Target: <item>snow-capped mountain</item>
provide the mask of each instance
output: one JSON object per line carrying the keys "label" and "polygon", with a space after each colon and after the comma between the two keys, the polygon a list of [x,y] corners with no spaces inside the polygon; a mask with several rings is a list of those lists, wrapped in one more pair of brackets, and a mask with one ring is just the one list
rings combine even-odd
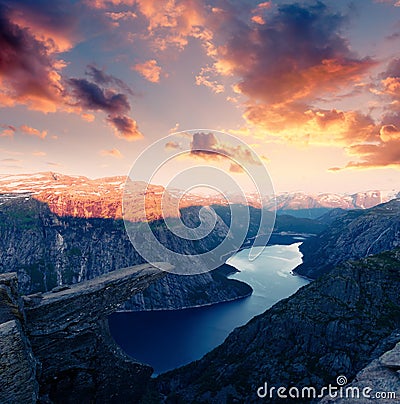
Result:
{"label": "snow-capped mountain", "polygon": [[[116,218],[122,217],[122,199],[127,177],[123,176],[108,177],[93,180],[83,176],[71,176],[50,172],[20,175],[0,175],[0,199],[5,199],[27,197],[33,197],[47,204],[53,212],[61,216]],[[362,209],[372,207],[400,196],[400,192],[394,190],[388,191],[374,190],[349,194],[324,193],[318,194],[308,194],[300,192],[292,193],[280,193],[275,196],[275,200],[271,197],[264,197],[262,203],[264,207],[271,208],[276,204],[276,208],[280,210],[292,210],[322,208]],[[185,193],[179,190],[165,190],[163,186],[151,185],[147,188],[146,200],[147,216],[148,220],[161,218],[161,199],[166,192],[167,207],[173,205],[183,207],[198,205],[227,204],[227,200],[219,195],[208,196]],[[136,197],[143,196],[146,184],[139,182],[135,182],[132,188],[134,192],[132,206],[136,203]],[[252,206],[257,207],[261,206],[259,197],[255,195],[247,195],[247,203]],[[243,199],[231,194],[229,201],[235,203],[243,203]],[[171,208],[168,213],[172,216],[176,215],[176,211]]]}

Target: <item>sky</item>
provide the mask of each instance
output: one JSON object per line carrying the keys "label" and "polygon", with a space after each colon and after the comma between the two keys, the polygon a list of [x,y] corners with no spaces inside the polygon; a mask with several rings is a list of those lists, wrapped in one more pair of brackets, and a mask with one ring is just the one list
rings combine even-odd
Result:
{"label": "sky", "polygon": [[[392,0],[289,1],[191,0],[120,0],[48,1],[0,0],[0,175],[51,171],[94,178],[127,174],[138,156],[155,142],[172,133],[194,129],[220,130],[235,136],[250,147],[260,158],[268,171],[276,191],[333,192],[347,193],[375,189],[400,189],[400,1]],[[229,150],[232,155],[244,152],[226,144],[218,145],[206,130],[199,130],[198,141],[213,142],[206,147]],[[169,170],[182,170],[187,162],[182,159]],[[231,166],[231,175],[239,177],[246,173]],[[194,158],[210,162],[210,155],[197,154]]]}

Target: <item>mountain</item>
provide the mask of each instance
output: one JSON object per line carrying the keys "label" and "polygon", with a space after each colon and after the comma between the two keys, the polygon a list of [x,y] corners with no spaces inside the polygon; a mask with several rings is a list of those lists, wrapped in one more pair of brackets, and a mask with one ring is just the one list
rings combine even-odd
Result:
{"label": "mountain", "polygon": [[[337,375],[345,375],[350,380],[365,366],[395,344],[391,335],[400,328],[400,248],[356,261],[345,262],[317,280],[303,287],[292,296],[277,303],[273,307],[232,332],[222,344],[197,361],[158,377],[154,388],[159,389],[163,403],[192,403],[259,402],[256,390],[267,382],[269,386],[299,386],[313,386],[318,389],[331,383],[335,386]],[[264,398],[263,402],[282,402],[275,395],[275,399]],[[292,401],[310,403],[311,399],[301,400]],[[289,398],[284,402],[292,402]]]}
{"label": "mountain", "polygon": [[[15,198],[3,201],[0,207],[0,273],[17,271],[20,291],[23,294],[49,291],[58,286],[72,284],[91,279],[105,273],[121,268],[143,263],[143,259],[134,249],[128,237],[122,220],[60,216],[52,212],[48,205],[33,198],[27,196],[23,198]],[[135,310],[158,309],[175,309],[232,300],[249,295],[252,291],[250,287],[242,282],[225,278],[227,274],[236,271],[233,267],[226,265],[213,271],[191,276],[184,276],[169,274],[154,284],[142,294],[137,294],[130,302],[126,303],[125,309]],[[223,222],[206,240],[181,242],[177,237],[168,236],[164,225],[160,223],[154,227],[159,236],[168,239],[169,247],[183,253],[204,251],[216,244],[228,232]],[[185,215],[196,216],[189,207]]]}
{"label": "mountain", "polygon": [[[52,172],[42,172],[44,173],[13,175],[0,175],[0,194],[3,199],[32,195],[37,199],[48,204],[52,212],[60,216],[115,218],[121,218],[122,214],[121,202],[127,176],[121,176],[92,179],[82,176],[69,176]],[[276,194],[275,199],[266,196],[262,197],[263,206],[270,209],[276,206],[277,211],[286,211],[290,213],[303,210],[319,210],[322,214],[327,209],[339,208],[346,209],[352,209],[356,208],[365,209],[390,200],[400,196],[400,192],[394,190],[388,191],[374,190],[349,194],[339,194],[331,193],[309,194],[300,192]],[[180,208],[192,206],[226,205],[226,200],[218,195],[198,195],[184,192],[180,190],[173,189],[167,191],[166,199],[173,203],[179,202]],[[165,190],[162,186],[148,185],[146,199],[149,207],[148,220],[160,218],[160,205],[161,197]],[[131,188],[136,190],[136,195],[132,195],[134,205],[142,195],[147,185],[142,182],[135,182]],[[251,206],[258,208],[261,206],[260,199],[257,195],[249,193],[247,203]],[[238,204],[247,202],[236,195],[229,195],[231,202]],[[178,214],[170,211],[171,217]],[[137,220],[143,220],[139,216]]]}
{"label": "mountain", "polygon": [[344,211],[340,210],[333,211],[320,219],[329,226],[318,235],[309,238],[300,246],[300,250],[303,254],[303,263],[296,268],[294,272],[314,279],[330,270],[339,263],[352,259],[358,259],[400,246],[400,199],[394,199],[387,203],[379,205],[369,209]]}

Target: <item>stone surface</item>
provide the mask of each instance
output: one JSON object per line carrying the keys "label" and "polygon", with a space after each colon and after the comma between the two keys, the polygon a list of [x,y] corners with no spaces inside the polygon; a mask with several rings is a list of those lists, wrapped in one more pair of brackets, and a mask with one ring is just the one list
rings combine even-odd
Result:
{"label": "stone surface", "polygon": [[[353,381],[343,387],[343,398],[337,398],[325,397],[319,402],[322,404],[347,404],[353,402],[360,404],[380,403],[385,404],[400,403],[400,375],[396,370],[400,368],[400,341],[393,349],[385,353],[379,358],[374,360],[357,374]],[[398,333],[397,337],[399,340],[400,336]],[[350,389],[346,392],[346,387]],[[356,399],[353,398],[355,394]]]}
{"label": "stone surface", "polygon": [[[148,264],[144,264],[135,267],[120,269],[85,282],[73,285],[69,289],[32,296],[24,296],[27,333],[31,342],[34,355],[41,362],[42,370],[39,376],[40,390],[40,397],[42,401],[71,403],[76,402],[135,402],[141,397],[152,372],[151,367],[138,363],[124,353],[115,344],[109,332],[107,316],[113,312],[129,297],[144,290],[150,283],[162,277],[166,273]],[[169,264],[164,264],[165,269],[170,268]]]}
{"label": "stone surface", "polygon": [[36,403],[38,388],[38,384],[36,378],[36,362],[32,354],[25,336],[18,321],[11,320],[1,324],[0,325],[0,402],[13,404],[26,403]]}
{"label": "stone surface", "polygon": [[39,386],[36,378],[37,362],[33,355],[32,351],[21,322],[24,324],[24,317],[17,290],[17,275],[14,273],[0,275],[0,403],[35,403],[38,395]]}

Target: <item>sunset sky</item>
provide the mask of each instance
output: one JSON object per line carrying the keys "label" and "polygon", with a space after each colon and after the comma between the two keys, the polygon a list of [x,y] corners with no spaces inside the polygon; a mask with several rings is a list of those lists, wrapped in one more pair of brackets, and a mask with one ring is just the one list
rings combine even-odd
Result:
{"label": "sunset sky", "polygon": [[139,154],[155,141],[174,132],[198,128],[206,128],[228,132],[250,145],[266,166],[277,191],[336,192],[353,192],[371,189],[400,190],[400,0],[267,1],[216,0],[200,1],[156,0],[0,1],[0,174],[11,174],[52,171],[95,178],[116,175],[126,175]]}

